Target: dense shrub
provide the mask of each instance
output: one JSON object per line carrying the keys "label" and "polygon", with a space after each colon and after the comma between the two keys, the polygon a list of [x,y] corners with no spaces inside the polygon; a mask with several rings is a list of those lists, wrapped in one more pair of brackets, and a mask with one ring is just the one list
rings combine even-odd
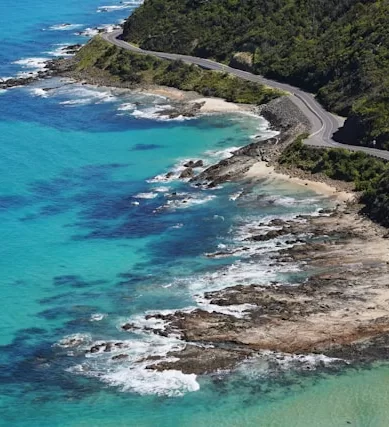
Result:
{"label": "dense shrub", "polygon": [[[128,18],[124,28],[124,38],[139,43],[143,48],[171,52],[188,53],[227,62],[233,61],[234,66],[238,65],[234,58],[234,54],[245,51],[251,59],[251,69],[255,72],[298,85],[317,93],[321,102],[332,111],[352,117],[352,121],[347,121],[346,126],[350,131],[348,143],[368,145],[374,143],[379,148],[389,148],[389,20],[389,0],[181,0],[148,0]],[[351,132],[356,123],[358,127],[358,133]]]}

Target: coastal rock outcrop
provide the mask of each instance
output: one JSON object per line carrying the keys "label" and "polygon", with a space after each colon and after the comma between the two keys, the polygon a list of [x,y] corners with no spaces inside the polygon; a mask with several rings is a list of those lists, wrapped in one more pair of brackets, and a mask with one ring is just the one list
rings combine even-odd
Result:
{"label": "coastal rock outcrop", "polygon": [[[160,328],[151,331],[162,336],[178,336],[188,343],[185,349],[168,354],[169,359],[153,359],[148,368],[158,370],[179,369],[186,373],[202,374],[235,367],[240,362],[250,358],[282,352],[286,358],[295,353],[298,360],[304,360],[304,354],[321,353],[344,365],[343,359],[359,363],[387,357],[387,347],[389,338],[389,307],[387,303],[387,284],[389,280],[389,244],[386,238],[377,238],[377,229],[369,227],[357,214],[357,209],[347,206],[315,217],[305,216],[287,221],[275,220],[267,224],[257,225],[258,229],[264,226],[278,226],[280,230],[271,230],[262,236],[277,238],[281,235],[290,234],[296,243],[275,251],[272,257],[274,265],[297,266],[309,277],[292,286],[273,282],[266,285],[239,285],[220,290],[204,293],[203,298],[209,308],[149,315],[149,320],[154,318],[165,325]],[[227,314],[222,310],[241,306],[241,315]],[[366,252],[366,237],[371,244]],[[253,228],[253,237],[261,235]]]}
{"label": "coastal rock outcrop", "polygon": [[161,110],[158,114],[161,116],[166,116],[170,119],[173,119],[181,117],[189,117],[189,118],[197,116],[203,106],[206,102],[192,102],[188,103],[175,103],[172,107],[165,110]]}
{"label": "coastal rock outcrop", "polygon": [[195,161],[194,160],[190,160],[190,161],[184,164],[184,167],[195,169],[196,168],[203,167],[204,165],[204,164],[203,160],[199,160]]}
{"label": "coastal rock outcrop", "polygon": [[270,163],[274,163],[282,151],[300,134],[309,131],[310,127],[309,121],[297,107],[289,98],[284,96],[276,99],[261,107],[258,112],[271,122],[272,127],[282,130],[279,135],[263,140],[256,141],[245,146],[231,153],[232,156],[219,162],[219,163],[208,168],[191,180],[191,182],[205,184],[213,187],[224,182],[235,180],[242,178],[245,174],[253,165],[259,161],[265,161]]}
{"label": "coastal rock outcrop", "polygon": [[184,179],[191,178],[194,176],[194,172],[192,167],[188,167],[183,171],[182,171],[179,177],[180,179]]}

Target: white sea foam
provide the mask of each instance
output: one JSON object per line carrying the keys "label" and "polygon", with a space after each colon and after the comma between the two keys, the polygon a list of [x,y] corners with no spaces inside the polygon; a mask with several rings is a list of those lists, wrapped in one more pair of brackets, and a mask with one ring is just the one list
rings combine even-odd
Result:
{"label": "white sea foam", "polygon": [[139,0],[137,1],[130,1],[120,2],[122,3],[118,5],[114,5],[102,6],[98,7],[97,12],[111,12],[119,10],[128,9],[133,9],[137,7],[144,2],[142,1],[144,0]]}
{"label": "white sea foam", "polygon": [[91,315],[90,320],[91,322],[95,322],[103,320],[103,319],[108,316],[107,315],[102,313],[96,313]]}
{"label": "white sea foam", "polygon": [[89,99],[76,99],[74,100],[69,100],[63,101],[59,103],[60,105],[71,106],[87,105],[87,104],[91,103],[91,100]]}
{"label": "white sea foam", "polygon": [[159,194],[150,192],[148,193],[140,193],[132,197],[142,199],[153,199],[159,196],[157,195]]}
{"label": "white sea foam", "polygon": [[[186,158],[184,159],[179,159],[175,165],[168,171],[172,174],[169,176],[165,176],[167,175],[166,173],[158,175],[148,180],[145,181],[149,183],[154,183],[171,182],[179,179],[180,174],[187,168],[184,165],[190,161],[191,159]],[[206,166],[209,162],[205,159],[204,163],[204,167],[195,169],[199,172],[202,171]],[[188,178],[187,181],[189,180]]]}
{"label": "white sea foam", "polygon": [[179,116],[177,117],[171,118],[167,115],[161,114],[166,110],[168,110],[172,107],[168,104],[164,105],[154,105],[153,107],[149,107],[140,109],[136,109],[130,114],[134,117],[138,119],[143,119],[161,121],[180,121],[191,120],[194,118],[190,117]]}
{"label": "white sea foam", "polygon": [[12,63],[20,65],[24,68],[33,69],[40,69],[44,67],[48,59],[49,58],[37,57],[32,57],[30,58],[26,58],[18,60]]}
{"label": "white sea foam", "polygon": [[17,75],[18,78],[25,78],[35,76],[39,71],[43,71],[45,69],[47,61],[49,60],[49,58],[39,57],[33,57],[29,58],[25,58],[12,62],[15,64],[19,65],[24,69],[28,70],[29,71],[19,72]]}
{"label": "white sea foam", "polygon": [[104,24],[96,27],[90,28],[92,27],[88,27],[81,31],[75,33],[75,35],[77,35],[87,37],[93,37],[98,34],[104,32],[109,33],[115,30],[120,29],[120,25],[110,24]]}
{"label": "white sea foam", "polygon": [[250,139],[254,139],[258,141],[267,139],[275,136],[279,134],[279,131],[276,131],[270,128],[270,123],[261,116],[254,112],[250,111],[239,111],[231,116],[230,121],[236,121],[245,123],[249,119],[247,118],[252,118],[252,122],[248,122],[253,125],[249,127],[251,132],[251,127],[255,129],[255,133],[250,136]]}
{"label": "white sea foam", "polygon": [[84,346],[90,344],[92,340],[91,336],[88,334],[83,334],[79,333],[75,334],[66,336],[57,343],[54,345],[59,347],[66,348]]}
{"label": "white sea foam", "polygon": [[78,35],[86,37],[93,37],[98,34],[99,34],[99,30],[96,26],[96,28],[92,28],[88,27],[89,28],[86,28],[82,31],[75,34]]}
{"label": "white sea foam", "polygon": [[169,178],[166,173],[164,173],[156,176],[150,179],[146,180],[147,183],[155,183],[170,182],[175,181],[173,180],[178,179],[178,175],[169,176]]}
{"label": "white sea foam", "polygon": [[222,150],[209,150],[205,151],[204,155],[210,159],[212,159],[213,162],[228,158],[232,156],[234,151],[235,151],[242,147],[233,146],[229,147]]}
{"label": "white sea foam", "polygon": [[197,297],[196,300],[197,303],[200,308],[210,313],[214,312],[233,316],[237,318],[243,318],[247,315],[250,310],[257,308],[257,306],[252,304],[244,304],[223,306],[212,304],[206,299],[202,297]]}
{"label": "white sea foam", "polygon": [[[183,227],[185,225],[181,223],[178,223],[170,227],[172,229],[179,229]],[[164,287],[169,287],[172,285],[170,284],[168,285],[164,285]]]}
{"label": "white sea foam", "polygon": [[131,111],[135,109],[136,107],[136,105],[132,103],[124,103],[118,107],[118,111]]}
{"label": "white sea foam", "polygon": [[308,370],[315,370],[321,367],[327,367],[332,365],[347,364],[349,363],[347,361],[337,358],[331,358],[321,354],[309,354],[305,355],[284,353],[268,351],[263,351],[258,355],[253,357],[241,363],[241,365],[235,370],[251,380],[255,380],[269,375],[269,373],[287,371],[293,370],[297,371]]}
{"label": "white sea foam", "polygon": [[235,201],[240,198],[243,193],[243,190],[241,190],[229,196],[229,200],[231,201]]}
{"label": "white sea foam", "polygon": [[82,105],[108,103],[117,101],[117,98],[111,90],[104,90],[91,87],[82,86],[76,85],[71,85],[67,86],[64,86],[56,90],[56,94],[62,97],[71,98],[60,102],[61,105],[68,106],[73,106],[73,107]]}
{"label": "white sea foam", "polygon": [[48,30],[55,31],[67,31],[76,29],[82,27],[82,24],[74,24],[66,23],[63,23],[59,24],[53,25],[48,28]]}
{"label": "white sea foam", "polygon": [[[161,372],[148,369],[146,367],[154,362],[147,357],[159,357],[165,361],[172,361],[176,359],[167,357],[168,352],[181,350],[185,347],[185,343],[173,337],[167,338],[152,334],[144,334],[137,339],[122,341],[120,347],[112,346],[112,350],[107,352],[102,349],[94,353],[87,353],[84,363],[74,366],[68,370],[73,373],[94,377],[108,384],[119,388],[123,391],[133,392],[141,394],[151,394],[173,396],[180,396],[188,392],[199,390],[199,385],[196,380],[196,375],[188,375],[181,372],[172,370]],[[93,345],[102,345],[101,341],[89,343],[89,348]],[[126,355],[122,358],[114,360],[113,356]],[[89,350],[85,346],[80,349]]]}
{"label": "white sea foam", "polygon": [[68,57],[74,55],[74,53],[69,53],[67,47],[72,44],[68,43],[62,43],[60,44],[55,44],[54,46],[55,48],[54,49],[50,51],[46,51],[45,53],[52,56],[59,57]]}
{"label": "white sea foam", "polygon": [[111,385],[120,387],[124,391],[136,392],[143,395],[165,395],[173,397],[181,396],[189,392],[194,392],[199,390],[200,386],[196,379],[198,377],[194,374],[185,374],[180,371],[174,370],[169,370],[161,372],[157,372],[152,370],[127,368],[123,368],[108,374],[103,374],[100,378]]}
{"label": "white sea foam", "polygon": [[153,188],[152,190],[160,193],[165,193],[169,192],[170,188],[171,187],[155,187],[157,188]]}
{"label": "white sea foam", "polygon": [[47,91],[42,88],[33,88],[29,90],[31,94],[32,94],[39,97],[46,98],[50,96],[50,95]]}
{"label": "white sea foam", "polygon": [[189,196],[183,198],[172,200],[168,200],[166,204],[160,207],[159,209],[184,209],[192,206],[204,204],[214,199],[217,196],[211,195],[205,195],[207,196],[199,195],[187,195]]}

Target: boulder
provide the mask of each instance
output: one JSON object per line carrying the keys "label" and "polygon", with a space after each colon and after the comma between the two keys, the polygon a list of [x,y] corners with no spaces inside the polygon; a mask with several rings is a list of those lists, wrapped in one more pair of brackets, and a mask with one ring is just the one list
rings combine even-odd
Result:
{"label": "boulder", "polygon": [[182,179],[190,178],[194,177],[194,172],[192,168],[191,167],[187,167],[180,175],[179,178]]}
{"label": "boulder", "polygon": [[127,359],[128,357],[128,355],[124,354],[120,354],[115,356],[114,357],[113,355],[112,360],[120,360]]}

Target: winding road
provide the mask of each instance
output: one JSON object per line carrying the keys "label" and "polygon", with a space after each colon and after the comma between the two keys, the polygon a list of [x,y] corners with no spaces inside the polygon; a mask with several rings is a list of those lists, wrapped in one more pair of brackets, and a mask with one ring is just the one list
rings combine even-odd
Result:
{"label": "winding road", "polygon": [[237,69],[228,66],[211,60],[185,55],[144,50],[120,39],[122,33],[122,29],[100,34],[103,39],[119,47],[136,53],[152,55],[161,58],[171,60],[181,60],[186,63],[198,65],[206,69],[215,70],[229,73],[245,80],[262,84],[275,89],[279,89],[288,92],[291,100],[307,117],[311,123],[311,127],[312,133],[305,143],[309,145],[322,147],[345,148],[354,151],[361,151],[376,157],[389,160],[389,151],[385,151],[367,147],[354,146],[338,143],[332,139],[333,134],[343,125],[344,120],[334,115],[327,111],[318,103],[313,95],[298,88],[290,85],[267,79],[261,76]]}

